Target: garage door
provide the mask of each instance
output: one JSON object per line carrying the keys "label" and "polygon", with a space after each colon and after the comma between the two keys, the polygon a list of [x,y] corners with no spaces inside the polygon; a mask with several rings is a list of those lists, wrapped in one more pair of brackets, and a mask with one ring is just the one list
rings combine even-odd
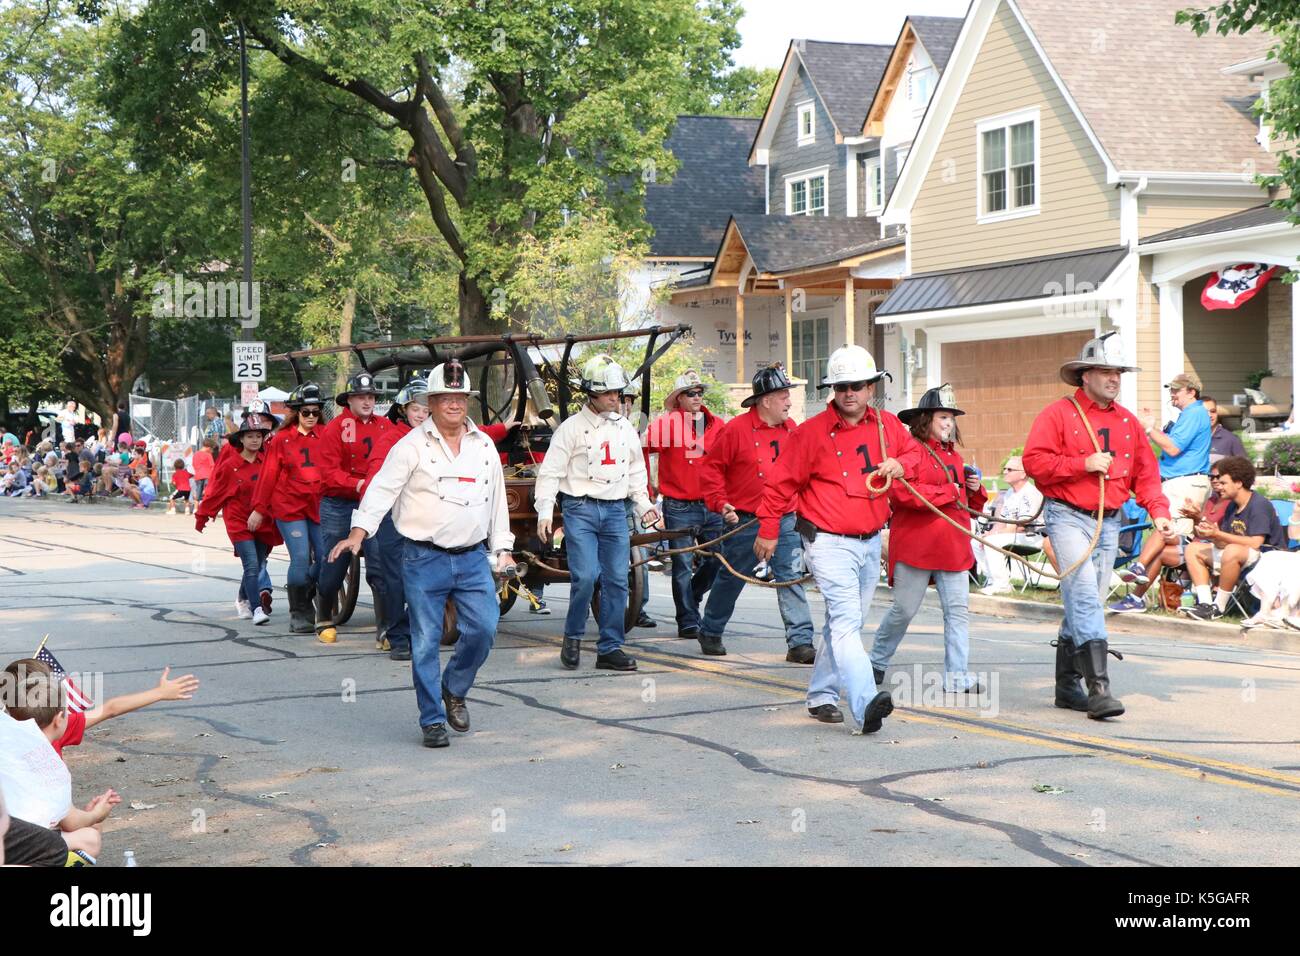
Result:
{"label": "garage door", "polygon": [[1084,331],[998,340],[942,344],[943,379],[952,384],[958,404],[967,414],[958,420],[965,444],[962,457],[978,465],[991,478],[1006,456],[1024,444],[1035,416],[1049,403],[1072,391],[1058,376],[1060,365],[1077,355],[1092,333]]}

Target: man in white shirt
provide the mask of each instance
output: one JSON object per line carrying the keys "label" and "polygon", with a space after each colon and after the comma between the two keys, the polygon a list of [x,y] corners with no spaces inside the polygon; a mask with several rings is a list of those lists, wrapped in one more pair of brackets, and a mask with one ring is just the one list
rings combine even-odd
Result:
{"label": "man in white shirt", "polygon": [[56,417],[61,429],[64,442],[75,442],[75,426],[80,423],[80,418],[76,411],[77,405],[76,401],[69,400],[63,409],[58,412]]}
{"label": "man in white shirt", "polygon": [[539,539],[550,542],[556,499],[561,504],[568,569],[572,578],[560,663],[567,669],[577,669],[587,615],[598,579],[601,591],[596,668],[634,672],[637,662],[622,650],[630,561],[630,546],[625,501],[630,497],[644,527],[659,522],[647,492],[647,475],[639,436],[634,425],[619,413],[621,391],[629,384],[623,369],[607,355],[597,355],[583,366],[581,386],[588,402],[557,427],[538,473],[535,492]]}
{"label": "man in white shirt", "polygon": [[[460,733],[470,730],[465,698],[491,648],[500,615],[492,568],[503,571],[514,564],[503,471],[494,443],[468,419],[468,398],[472,394],[464,368],[455,359],[434,368],[428,389],[429,418],[395,442],[352,515],[352,532],[331,551],[328,560],[335,561],[346,551],[358,554],[366,537],[375,534],[389,509],[404,550],[402,570],[411,631],[412,669],[425,747],[448,747],[447,722]],[[440,678],[439,651],[446,601],[455,602],[459,638],[445,672]]]}
{"label": "man in white shirt", "polygon": [[[1040,513],[1044,497],[1027,479],[1020,456],[1011,456],[1004,465],[1002,477],[1008,482],[1009,488],[1000,493],[990,504],[993,522],[990,532],[982,536],[995,546],[1006,548],[1013,544],[1043,548],[1042,525],[1021,527],[1009,522],[1026,520]],[[1012,592],[1008,558],[996,551],[986,548],[979,542],[972,542],[980,571],[986,575],[989,583],[982,591],[986,594],[999,594]]]}

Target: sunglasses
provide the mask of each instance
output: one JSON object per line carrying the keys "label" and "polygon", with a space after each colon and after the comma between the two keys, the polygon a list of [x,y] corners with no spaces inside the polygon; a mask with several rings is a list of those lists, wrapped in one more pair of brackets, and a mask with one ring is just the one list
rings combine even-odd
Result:
{"label": "sunglasses", "polygon": [[703,396],[704,392],[702,389],[691,389],[693,390],[688,390],[683,393],[686,397],[694,398]]}
{"label": "sunglasses", "polygon": [[869,383],[865,380],[856,382],[840,383],[834,384],[834,391],[837,393],[843,393],[849,391],[861,391],[865,389]]}
{"label": "sunglasses", "polygon": [[298,411],[300,416],[307,416],[318,417],[321,413],[320,409],[316,408],[302,408]]}

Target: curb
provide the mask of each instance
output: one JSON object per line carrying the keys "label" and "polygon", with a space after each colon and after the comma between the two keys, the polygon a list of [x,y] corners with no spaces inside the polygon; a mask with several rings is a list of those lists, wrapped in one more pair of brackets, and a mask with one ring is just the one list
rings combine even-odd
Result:
{"label": "curb", "polygon": [[[1300,632],[1287,632],[1261,628],[1246,632],[1236,625],[1149,614],[1108,614],[1106,618],[1107,631],[1113,634],[1166,638],[1180,642],[1254,650],[1300,654]],[[1043,622],[1059,622],[1064,615],[1061,607],[1037,602],[995,597],[972,593],[969,602],[971,612],[1004,619]],[[928,606],[939,607],[938,595],[927,593],[924,603]]]}

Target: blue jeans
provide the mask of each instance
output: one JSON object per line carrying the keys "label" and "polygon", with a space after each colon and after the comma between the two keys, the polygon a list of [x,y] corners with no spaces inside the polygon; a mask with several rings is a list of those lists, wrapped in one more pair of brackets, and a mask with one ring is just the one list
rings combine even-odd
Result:
{"label": "blue jeans", "polygon": [[287,574],[287,586],[300,587],[315,583],[320,571],[320,567],[323,556],[320,524],[305,518],[293,521],[275,521],[290,556],[290,564]]}
{"label": "blue jeans", "polygon": [[[420,543],[399,538],[404,589],[409,605],[413,681],[416,692],[421,728],[447,721],[441,692],[444,685],[453,697],[466,697],[491,649],[499,617],[498,601],[485,546],[460,554],[450,554]],[[443,632],[445,604],[451,599],[456,609],[459,636],[444,674],[440,674],[440,643]]]}
{"label": "blue jeans", "polygon": [[[347,538],[351,531],[352,514],[357,503],[350,500],[325,495],[320,501],[320,530],[322,541],[322,561],[317,578],[317,591],[324,606],[328,608],[335,601],[350,564],[351,556],[346,553],[333,562],[329,562],[324,559],[337,543]],[[377,553],[377,536],[368,536],[363,543],[366,576],[376,600],[376,607],[380,605],[380,591],[376,589],[376,581],[380,573],[380,560]]]}
{"label": "blue jeans", "polygon": [[[701,634],[721,638],[734,611],[736,601],[745,585],[744,581],[722,568],[711,588],[701,623]],[[813,627],[809,605],[802,584],[791,587],[775,589],[788,647],[813,644]],[[782,518],[776,550],[770,562],[776,581],[792,581],[802,576],[801,560],[802,542],[794,528],[795,515],[790,513]],[[760,528],[755,524],[724,541],[718,546],[729,563],[740,573],[752,576],[758,561],[752,550]],[[754,519],[752,514],[738,512],[741,524]]]}
{"label": "blue jeans", "polygon": [[[706,592],[710,590],[721,566],[715,557],[704,558],[697,571],[694,569],[695,553],[672,554],[672,586],[678,631],[698,630],[700,626],[699,604]],[[704,504],[663,497],[664,524],[669,530],[697,526],[701,529],[696,536],[685,535],[671,539],[669,543],[670,549],[684,548],[719,537],[724,531],[722,518],[719,514],[708,511]]]}
{"label": "blue jeans", "polygon": [[[1064,616],[1059,629],[1059,638],[1069,642],[1076,649],[1093,640],[1106,641],[1105,600],[1118,549],[1118,538],[1122,515],[1118,513],[1104,521],[1100,539],[1089,560],[1059,584],[1064,607]],[[1052,499],[1047,499],[1044,508],[1047,535],[1055,551],[1061,569],[1068,569],[1085,554],[1096,527],[1096,517],[1076,511]]]}
{"label": "blue jeans", "polygon": [[[639,612],[644,613],[649,601],[650,593],[650,572],[647,564],[641,564],[636,570],[641,583],[642,597]],[[636,533],[638,526],[634,504],[630,498],[625,500],[625,508],[628,520],[630,534]],[[641,547],[631,550],[631,561],[646,561],[649,554],[649,548]],[[540,595],[540,588],[534,591]]]}
{"label": "blue jeans", "polygon": [[610,654],[624,644],[624,615],[627,602],[627,581],[630,562],[628,525],[624,500],[605,501],[589,498],[575,498],[566,496],[561,499],[567,565],[571,576],[569,604],[566,615],[564,637],[572,639],[582,639],[594,590],[598,579],[601,590],[598,654]]}
{"label": "blue jeans", "polygon": [[392,647],[404,649],[410,646],[411,631],[405,595],[403,563],[404,553],[404,540],[395,527],[390,513],[384,517],[375,536],[379,568],[378,576],[382,581],[381,590],[375,593],[376,603],[381,606],[384,633]]}
{"label": "blue jeans", "polygon": [[820,532],[814,542],[804,544],[804,558],[818,585],[826,604],[826,622],[814,645],[816,654],[807,697],[808,708],[838,703],[842,686],[855,722],[861,726],[867,705],[878,692],[868,654],[863,645],[861,634],[880,575],[881,538],[878,534],[867,541]]}
{"label": "blue jeans", "polygon": [[969,578],[967,572],[935,571],[919,569],[901,562],[895,562],[893,603],[877,628],[870,656],[874,667],[883,671],[888,667],[913,618],[919,609],[932,575],[941,600],[944,620],[944,690],[952,692],[963,692],[975,683],[975,678],[968,670],[969,634]]}
{"label": "blue jeans", "polygon": [[255,608],[260,606],[260,591],[264,589],[261,584],[261,579],[266,573],[266,562],[271,548],[256,539],[234,542],[234,550],[242,565],[242,577],[238,596]]}

